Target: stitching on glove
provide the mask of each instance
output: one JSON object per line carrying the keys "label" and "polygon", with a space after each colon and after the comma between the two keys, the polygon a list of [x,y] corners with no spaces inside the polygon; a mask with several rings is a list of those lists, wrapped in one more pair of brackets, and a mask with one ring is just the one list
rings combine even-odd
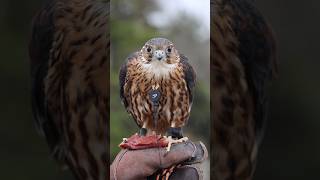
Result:
{"label": "stitching on glove", "polygon": [[120,162],[123,157],[128,151],[126,148],[123,153],[118,157],[116,163],[115,162],[114,175],[114,179],[117,180],[117,169]]}

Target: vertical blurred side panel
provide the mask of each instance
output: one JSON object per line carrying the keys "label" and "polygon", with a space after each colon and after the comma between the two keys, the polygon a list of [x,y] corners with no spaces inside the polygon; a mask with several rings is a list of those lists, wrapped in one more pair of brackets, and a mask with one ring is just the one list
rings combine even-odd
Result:
{"label": "vertical blurred side panel", "polygon": [[267,102],[268,100],[267,89],[269,82],[277,74],[276,50],[275,41],[273,32],[263,16],[256,7],[254,1],[242,0],[211,0],[211,49],[211,110],[212,130],[211,141],[212,159],[211,174],[214,179],[223,180],[227,179],[248,180],[253,178],[257,160],[258,148],[263,136],[267,114]]}
{"label": "vertical blurred side panel", "polygon": [[213,143],[214,143],[213,138],[213,129],[214,131],[213,124],[213,84],[213,78],[214,76],[212,68],[213,69],[213,30],[213,0],[210,0],[210,157],[210,176],[212,180],[214,177],[214,172],[213,167],[214,165],[213,160],[214,162],[213,153],[214,146]]}
{"label": "vertical blurred side panel", "polygon": [[48,144],[51,155],[60,165],[70,170],[78,180],[104,180],[109,178],[109,117],[110,113],[109,109],[110,57],[110,43],[109,20],[110,12],[108,0],[71,0],[67,1],[49,0],[34,18],[29,46],[32,86],[32,103],[34,118],[40,134],[44,136]]}
{"label": "vertical blurred side panel", "polygon": [[104,139],[106,151],[106,156],[101,157],[106,159],[105,170],[106,170],[106,174],[104,178],[102,179],[108,179],[110,176],[110,170],[109,165],[111,164],[110,159],[110,91],[111,87],[110,82],[110,62],[111,64],[110,57],[110,47],[111,49],[110,42],[110,0],[103,0],[105,8],[107,13],[107,15],[105,18],[106,25],[104,26],[106,34],[105,32],[106,42],[105,40],[106,46],[106,50],[105,48],[106,54],[106,58],[105,56],[106,61],[106,65],[105,69],[106,73],[106,98],[107,96],[106,104],[106,108],[105,110],[107,114],[106,117],[106,124],[103,126],[106,128],[105,135],[105,141]]}

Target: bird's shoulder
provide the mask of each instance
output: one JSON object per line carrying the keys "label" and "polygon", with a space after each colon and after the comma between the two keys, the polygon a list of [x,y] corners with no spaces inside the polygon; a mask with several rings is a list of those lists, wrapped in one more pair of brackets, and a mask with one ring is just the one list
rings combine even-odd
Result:
{"label": "bird's shoulder", "polygon": [[124,87],[127,80],[127,76],[128,68],[132,68],[131,67],[133,64],[133,62],[137,62],[137,61],[139,57],[139,52],[136,52],[132,53],[127,57],[122,65],[121,65],[119,73],[119,77],[120,93],[120,97],[126,108],[128,105],[125,96],[124,91]]}
{"label": "bird's shoulder", "polygon": [[127,57],[124,64],[128,65],[132,65],[133,63],[137,63],[140,57],[140,52],[136,51],[138,52],[134,52],[132,53],[128,56]]}
{"label": "bird's shoulder", "polygon": [[127,57],[123,63],[120,67],[119,77],[121,78],[125,78],[127,74],[128,70],[128,69],[132,69],[133,68],[132,66],[136,65],[138,63],[140,56],[139,52],[135,52],[133,53],[132,53],[128,56]]}
{"label": "bird's shoulder", "polygon": [[188,59],[185,55],[181,54],[180,55],[180,66],[182,67],[184,75],[184,79],[187,85],[187,88],[190,96],[189,97],[189,101],[192,102],[193,100],[193,92],[196,82],[196,74],[192,66],[189,64]]}
{"label": "bird's shoulder", "polygon": [[180,65],[183,69],[183,71],[185,75],[186,78],[190,81],[192,81],[192,83],[195,83],[196,79],[196,74],[194,69],[190,63],[189,64],[189,59],[183,54],[178,55],[180,56]]}

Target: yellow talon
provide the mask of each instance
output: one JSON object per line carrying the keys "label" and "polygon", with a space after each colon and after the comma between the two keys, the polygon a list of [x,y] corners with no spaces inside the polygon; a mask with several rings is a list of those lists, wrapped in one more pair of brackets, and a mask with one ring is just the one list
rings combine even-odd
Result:
{"label": "yellow talon", "polygon": [[188,137],[184,137],[180,139],[175,140],[174,138],[173,140],[171,136],[168,137],[164,136],[164,139],[165,137],[168,142],[168,145],[166,149],[168,153],[170,151],[172,144],[180,143],[185,142],[188,140]]}

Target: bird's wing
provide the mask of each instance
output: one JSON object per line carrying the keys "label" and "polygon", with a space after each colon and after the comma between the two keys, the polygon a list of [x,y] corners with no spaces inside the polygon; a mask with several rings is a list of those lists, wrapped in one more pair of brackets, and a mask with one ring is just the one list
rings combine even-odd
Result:
{"label": "bird's wing", "polygon": [[124,92],[124,86],[126,81],[127,69],[127,61],[123,64],[122,65],[120,69],[119,76],[120,93],[120,96],[121,100],[127,110],[128,104],[128,103],[125,97]]}
{"label": "bird's wing", "polygon": [[249,89],[253,96],[255,107],[255,112],[254,116],[256,125],[256,133],[258,137],[263,133],[263,129],[265,122],[266,117],[267,97],[267,84],[277,73],[276,46],[274,36],[272,30],[268,24],[262,19],[262,15],[252,6],[254,5],[248,3],[246,8],[251,10],[249,11],[239,11],[238,17],[240,18],[239,22],[233,24],[233,26],[236,37],[239,43],[238,56],[245,70],[245,73]]}
{"label": "bird's wing", "polygon": [[125,92],[124,87],[127,82],[127,70],[129,62],[137,58],[138,58],[137,53],[134,53],[130,55],[122,65],[120,69],[119,76],[120,93],[120,97],[122,102],[127,110],[128,112],[128,100],[126,96],[125,95],[124,90]]}
{"label": "bird's wing", "polygon": [[46,138],[51,151],[54,151],[56,147],[59,142],[59,134],[57,128],[55,124],[48,114],[47,109],[47,104],[45,94],[45,78],[48,72],[48,64],[50,56],[50,51],[52,46],[53,40],[54,29],[53,14],[53,4],[48,4],[34,17],[33,21],[32,30],[29,45],[29,51],[31,68],[32,90],[32,108],[36,126],[40,133]]}
{"label": "bird's wing", "polygon": [[184,73],[184,79],[186,82],[189,94],[189,100],[190,104],[192,103],[193,99],[193,91],[195,86],[196,80],[196,76],[195,72],[193,68],[188,62],[188,58],[185,56],[181,54],[180,55],[180,61],[182,65]]}

